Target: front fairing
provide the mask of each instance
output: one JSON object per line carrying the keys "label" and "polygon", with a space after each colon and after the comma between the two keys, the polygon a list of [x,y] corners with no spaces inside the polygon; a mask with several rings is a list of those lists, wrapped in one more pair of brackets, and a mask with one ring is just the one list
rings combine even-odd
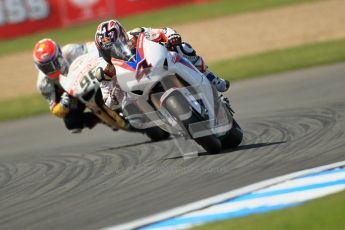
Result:
{"label": "front fairing", "polygon": [[[195,68],[193,64],[175,52],[170,52],[163,46],[157,43],[147,40],[142,33],[139,37],[133,61],[115,59],[111,60],[116,67],[117,73],[117,78],[121,88],[129,94],[125,107],[129,107],[127,114],[129,119],[137,120],[143,125],[139,128],[147,128],[154,124],[161,124],[162,119],[170,120],[163,107],[156,110],[147,102],[150,98],[152,88],[158,83],[162,84],[165,91],[158,93],[157,98],[162,98],[169,88],[163,86],[166,79],[176,76],[189,85],[185,87],[182,86],[175,89],[180,91],[189,102],[194,111],[205,117],[203,127],[207,127],[215,133],[218,126],[224,124],[229,124],[229,119],[220,105],[217,93],[212,86],[207,78]],[[163,123],[173,126],[173,119]],[[132,106],[141,109],[131,111]],[[177,133],[182,130],[177,127],[176,128]]]}
{"label": "front fairing", "polygon": [[145,38],[144,34],[140,34],[137,43],[136,49],[133,52],[136,54],[130,59],[121,59],[113,58],[112,62],[116,67],[118,83],[123,90],[129,93],[138,94],[138,92],[143,92],[139,94],[146,94],[151,87],[153,85],[163,77],[168,75],[170,73],[164,67],[164,63],[168,56],[168,52],[165,47],[157,43],[150,41]]}
{"label": "front fairing", "polygon": [[194,111],[200,115],[204,120],[196,123],[190,124],[189,129],[190,133],[194,139],[203,136],[214,135],[221,136],[223,135],[232,128],[232,115],[221,101],[216,90],[210,85],[209,81],[205,77],[206,81],[204,81],[199,85],[195,85],[191,87],[187,87],[183,90],[189,93],[188,97]]}
{"label": "front fairing", "polygon": [[83,101],[83,96],[89,92],[93,90],[97,90],[99,87],[99,83],[94,76],[93,71],[99,66],[105,63],[103,59],[98,57],[97,53],[88,53],[78,57],[71,65],[69,69],[69,73],[65,76],[60,76],[60,84],[69,95],[76,97]]}

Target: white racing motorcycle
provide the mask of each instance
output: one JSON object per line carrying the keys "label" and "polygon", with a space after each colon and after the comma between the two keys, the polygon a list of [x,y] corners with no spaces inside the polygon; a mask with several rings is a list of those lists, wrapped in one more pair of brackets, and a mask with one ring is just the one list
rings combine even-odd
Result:
{"label": "white racing motorcycle", "polygon": [[98,53],[89,53],[78,57],[71,65],[67,76],[61,76],[59,80],[61,85],[68,94],[79,99],[89,109],[96,115],[98,116],[103,123],[114,130],[121,129],[127,131],[131,131],[145,133],[151,140],[156,141],[164,140],[169,138],[170,134],[157,126],[152,126],[145,129],[137,129],[130,125],[127,119],[125,119],[121,110],[113,111],[105,105],[99,82],[95,76],[96,69],[104,64],[104,60],[98,57]]}
{"label": "white racing motorcycle", "polygon": [[112,62],[115,66],[117,71],[117,78],[121,89],[127,93],[127,98],[123,107],[126,117],[135,128],[142,129],[158,126],[175,136],[182,136],[186,139],[193,139],[209,153],[218,153],[224,148],[236,147],[241,143],[243,136],[242,130],[233,117],[233,111],[228,103],[222,101],[217,92],[206,77],[186,59],[175,52],[169,52],[163,45],[147,40],[142,32],[138,38],[135,50],[131,50],[126,42],[117,41],[113,55]]}

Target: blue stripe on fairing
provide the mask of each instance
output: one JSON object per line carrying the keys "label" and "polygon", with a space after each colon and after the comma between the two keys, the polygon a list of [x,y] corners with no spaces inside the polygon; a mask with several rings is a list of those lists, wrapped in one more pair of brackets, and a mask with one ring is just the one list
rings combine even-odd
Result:
{"label": "blue stripe on fairing", "polygon": [[240,217],[252,214],[258,213],[262,213],[290,207],[302,204],[302,202],[298,202],[294,203],[286,204],[282,205],[266,206],[262,206],[255,208],[249,209],[247,208],[230,212],[226,212],[217,214],[213,214],[204,216],[183,217],[178,217],[174,218],[154,224],[150,225],[149,225],[138,229],[144,230],[153,229],[157,229],[165,227],[177,227],[178,225],[197,224],[201,224],[209,222],[222,220],[227,219]]}
{"label": "blue stripe on fairing", "polygon": [[127,61],[125,62],[134,69],[136,69],[137,65],[137,62],[133,62]]}
{"label": "blue stripe on fairing", "polygon": [[134,69],[136,69],[138,64],[142,59],[142,58],[139,53],[137,48],[136,51],[136,62],[134,62],[126,61],[126,63]]}
{"label": "blue stripe on fairing", "polygon": [[310,177],[320,176],[332,174],[343,173],[345,173],[345,168],[336,168],[338,169],[329,170],[322,172],[311,174],[295,178],[294,180],[297,179],[309,178]]}
{"label": "blue stripe on fairing", "polygon": [[227,201],[223,203],[229,203],[241,201],[246,200],[261,198],[265,197],[276,196],[284,194],[298,192],[302,191],[315,189],[333,186],[338,185],[345,185],[345,179],[341,179],[341,180],[329,182],[315,184],[304,186],[295,187],[287,189],[282,189],[274,191],[265,192],[261,193],[254,193],[246,195],[241,196]]}

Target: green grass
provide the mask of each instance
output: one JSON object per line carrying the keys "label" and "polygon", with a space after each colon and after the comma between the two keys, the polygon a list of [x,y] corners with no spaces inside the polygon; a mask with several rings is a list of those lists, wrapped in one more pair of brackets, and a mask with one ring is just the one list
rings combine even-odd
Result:
{"label": "green grass", "polygon": [[263,75],[308,67],[345,61],[345,39],[339,40],[317,43],[286,49],[272,51],[251,56],[246,56],[241,58],[225,60],[217,63],[210,64],[210,69],[224,78],[227,78],[231,80],[238,80],[248,78],[256,77]]}
{"label": "green grass", "polygon": [[34,94],[36,95],[22,97],[13,99],[1,100],[0,103],[1,110],[0,111],[0,121],[11,120],[20,118],[27,117],[48,112],[49,110],[47,101],[40,95],[38,94]]}
{"label": "green grass", "polygon": [[[308,67],[340,62],[345,61],[345,39],[319,43],[281,50],[274,51],[235,59],[231,59],[211,64],[210,69],[224,78],[231,80],[238,80],[256,77],[269,74],[283,72]],[[34,96],[5,100],[0,101],[0,121],[18,118],[46,112],[48,111],[47,104],[45,100],[40,95],[34,95]]]}
{"label": "green grass", "polygon": [[[162,11],[154,12],[119,19],[126,29],[140,26],[155,27],[172,26],[183,23],[201,20],[205,20],[209,18],[246,12],[255,11],[276,7],[302,3],[319,1],[321,0],[244,0],[218,0],[208,4],[188,5],[167,9]],[[0,55],[8,54],[26,50],[31,50],[36,42],[43,37],[49,37],[54,39],[63,45],[64,44],[74,42],[89,41],[93,40],[95,30],[99,22],[94,22],[83,25],[62,29],[57,29],[15,39],[4,41],[0,41]]]}
{"label": "green grass", "polygon": [[345,229],[345,192],[343,192],[312,201],[300,206],[273,212],[253,215],[241,218],[217,222],[193,228],[193,230],[206,230],[210,229],[215,230],[231,229],[252,230],[294,230],[298,229],[319,230],[334,230]]}

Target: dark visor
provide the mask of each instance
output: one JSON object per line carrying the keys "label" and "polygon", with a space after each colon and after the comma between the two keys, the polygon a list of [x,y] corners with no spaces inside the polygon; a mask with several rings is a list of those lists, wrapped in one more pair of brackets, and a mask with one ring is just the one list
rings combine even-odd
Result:
{"label": "dark visor", "polygon": [[51,61],[47,63],[42,64],[38,64],[38,68],[44,73],[47,75],[54,73],[60,70],[61,69],[61,65],[59,61],[59,58],[56,58],[56,60]]}

